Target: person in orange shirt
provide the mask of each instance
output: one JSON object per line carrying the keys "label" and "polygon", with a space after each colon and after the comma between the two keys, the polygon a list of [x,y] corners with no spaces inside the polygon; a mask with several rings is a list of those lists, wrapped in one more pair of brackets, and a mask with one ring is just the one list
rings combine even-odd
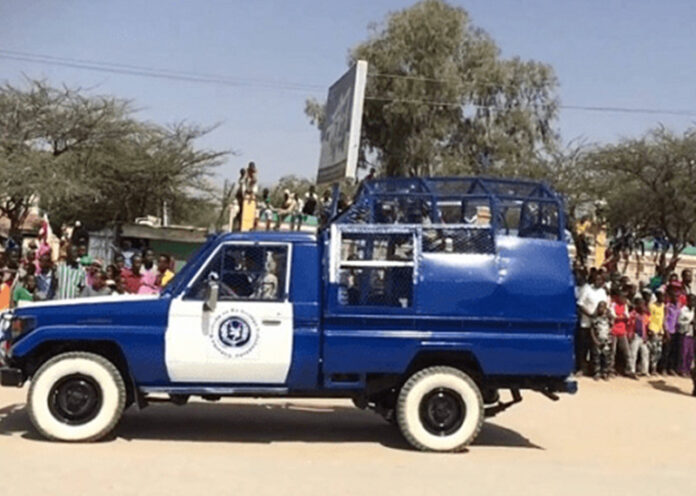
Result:
{"label": "person in orange shirt", "polygon": [[8,268],[4,268],[0,274],[0,280],[3,282],[0,282],[0,311],[8,309],[10,306],[12,290],[12,285],[14,277],[14,271]]}

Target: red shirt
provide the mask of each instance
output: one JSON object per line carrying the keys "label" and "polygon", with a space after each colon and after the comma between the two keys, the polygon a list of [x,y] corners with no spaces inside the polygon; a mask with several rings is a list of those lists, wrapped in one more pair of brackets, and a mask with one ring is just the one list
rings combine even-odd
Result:
{"label": "red shirt", "polygon": [[142,284],[143,275],[141,273],[137,275],[133,273],[131,269],[124,268],[121,273],[122,278],[126,292],[134,294],[137,294]]}
{"label": "red shirt", "polygon": [[612,312],[614,316],[614,324],[611,331],[613,335],[618,336],[623,336],[627,334],[627,328],[628,320],[627,307],[626,303],[616,303],[612,303]]}

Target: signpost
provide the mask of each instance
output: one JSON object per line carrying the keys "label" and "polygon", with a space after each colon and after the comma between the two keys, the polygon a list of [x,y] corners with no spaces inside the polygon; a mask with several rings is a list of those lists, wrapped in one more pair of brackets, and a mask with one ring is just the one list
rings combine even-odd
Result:
{"label": "signpost", "polygon": [[346,177],[355,177],[357,172],[357,164],[360,142],[360,135],[368,65],[366,61],[360,60],[347,72],[329,88],[324,120],[321,131],[321,150],[317,183],[322,184],[334,182]]}

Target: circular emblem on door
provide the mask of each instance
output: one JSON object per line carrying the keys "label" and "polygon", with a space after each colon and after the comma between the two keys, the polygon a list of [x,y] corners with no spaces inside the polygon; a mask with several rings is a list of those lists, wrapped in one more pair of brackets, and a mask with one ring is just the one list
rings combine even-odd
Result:
{"label": "circular emblem on door", "polygon": [[235,311],[228,311],[217,317],[213,323],[210,335],[214,346],[220,352],[229,357],[240,357],[249,353],[257,344],[259,335],[258,326],[254,318],[245,312],[237,310]]}

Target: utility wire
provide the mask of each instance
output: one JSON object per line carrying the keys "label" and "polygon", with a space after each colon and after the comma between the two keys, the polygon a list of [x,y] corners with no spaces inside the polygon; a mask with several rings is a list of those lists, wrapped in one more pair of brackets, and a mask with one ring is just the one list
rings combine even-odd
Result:
{"label": "utility wire", "polygon": [[281,84],[295,86],[303,88],[325,90],[325,85],[267,80],[244,78],[235,78],[231,79],[224,76],[202,73],[186,71],[139,66],[127,64],[106,62],[86,59],[51,56],[19,51],[0,49],[0,54],[6,54],[19,57],[29,57],[35,59],[43,59],[60,62],[83,64],[93,66],[103,66],[140,71],[171,74],[199,78],[237,82],[241,84]]}
{"label": "utility wire", "polygon": [[[635,108],[596,106],[562,105],[557,106],[562,109],[602,112],[623,113],[661,114],[696,117],[696,111],[684,110],[655,109],[643,108]],[[372,96],[368,95],[364,100],[380,101],[397,103],[420,104],[430,106],[471,107],[481,109],[496,109],[499,107],[493,106],[479,105],[447,101],[400,98]]]}
{"label": "utility wire", "polygon": [[[126,64],[103,62],[93,60],[61,57],[2,49],[0,53],[0,58],[19,61],[126,75],[146,77],[239,87],[252,87],[288,91],[315,92],[326,90],[325,86],[317,84],[243,78],[231,78],[224,76],[166,69],[158,69]],[[641,108],[602,106],[558,105],[561,109],[611,113],[622,113],[668,115],[696,117],[696,110]],[[486,108],[495,109],[495,106],[463,105],[459,102],[375,96],[365,96],[365,100],[438,106]],[[452,78],[435,78],[383,73],[369,73],[367,77],[399,79],[443,83],[457,81]],[[505,86],[505,83],[490,82],[482,84],[497,87]],[[481,81],[474,83],[481,86]]]}
{"label": "utility wire", "polygon": [[62,60],[47,58],[42,58],[38,56],[28,56],[7,54],[5,50],[0,50],[0,58],[12,60],[96,71],[101,72],[183,81],[214,84],[237,87],[255,87],[269,89],[309,92],[325,90],[325,86],[280,81],[228,78],[223,76],[199,75],[192,73],[185,73],[174,71],[164,71],[135,66],[127,66],[120,64],[97,64],[78,61]]}

